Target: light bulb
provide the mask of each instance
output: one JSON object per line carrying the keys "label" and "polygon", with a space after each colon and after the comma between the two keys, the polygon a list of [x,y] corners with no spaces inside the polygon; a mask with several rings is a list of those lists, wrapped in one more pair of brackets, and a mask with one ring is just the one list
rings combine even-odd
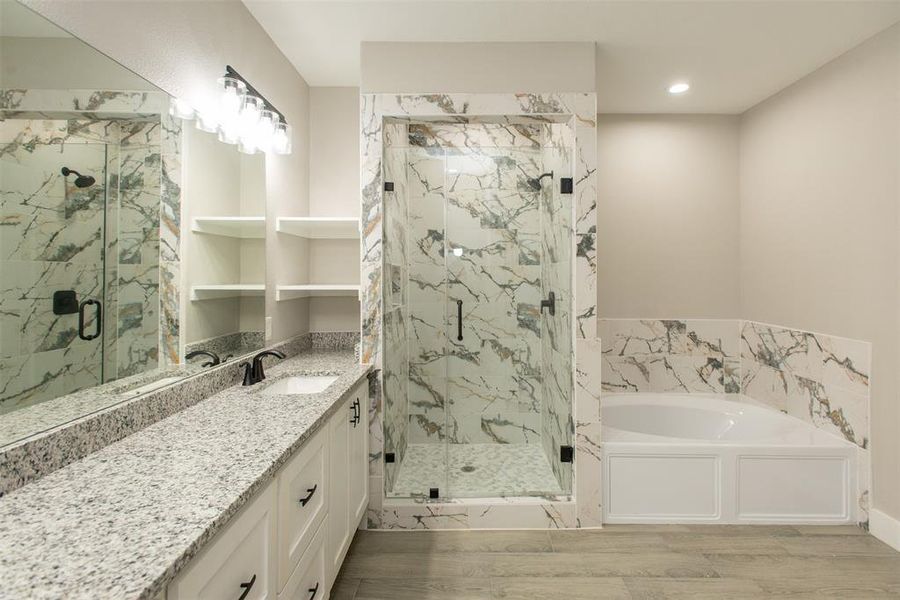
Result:
{"label": "light bulb", "polygon": [[669,86],[668,91],[669,93],[674,95],[681,94],[686,92],[690,89],[690,85],[685,82],[678,82]]}
{"label": "light bulb", "polygon": [[186,100],[175,98],[170,99],[169,113],[170,115],[180,119],[190,120],[194,117],[195,112],[192,106]]}
{"label": "light bulb", "polygon": [[246,91],[246,84],[240,80],[230,77],[224,77],[218,80],[222,87],[222,93],[220,99],[220,108],[223,115],[235,115],[239,112],[241,105],[241,100]]}
{"label": "light bulb", "polygon": [[269,152],[271,149],[273,138],[276,126],[276,122],[279,118],[273,111],[265,109],[261,111],[259,120],[256,127],[256,147],[263,152]]}
{"label": "light bulb", "polygon": [[292,150],[292,143],[291,139],[292,135],[292,127],[283,121],[279,121],[275,126],[275,130],[273,135],[271,148],[275,154],[284,155],[290,154]]}
{"label": "light bulb", "polygon": [[197,129],[205,132],[214,133],[218,131],[219,124],[219,120],[217,116],[213,111],[205,112],[197,111],[195,125]]}

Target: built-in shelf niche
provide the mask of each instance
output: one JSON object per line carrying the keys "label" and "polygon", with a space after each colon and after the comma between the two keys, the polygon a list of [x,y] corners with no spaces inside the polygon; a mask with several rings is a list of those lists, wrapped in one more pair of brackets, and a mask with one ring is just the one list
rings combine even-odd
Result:
{"label": "built-in shelf niche", "polygon": [[215,235],[243,239],[265,239],[266,218],[262,216],[200,216],[192,218],[191,230],[196,233]]}
{"label": "built-in shelf niche", "polygon": [[308,239],[360,239],[359,218],[349,217],[278,217],[276,223],[276,231],[282,233]]}
{"label": "built-in shelf niche", "polygon": [[297,285],[280,285],[276,287],[276,301],[282,301],[300,298],[319,297],[355,297],[359,299],[361,286],[357,284],[299,284]]}
{"label": "built-in shelf niche", "polygon": [[191,286],[190,295],[191,301],[196,301],[225,298],[247,296],[265,296],[265,284],[206,284]]}

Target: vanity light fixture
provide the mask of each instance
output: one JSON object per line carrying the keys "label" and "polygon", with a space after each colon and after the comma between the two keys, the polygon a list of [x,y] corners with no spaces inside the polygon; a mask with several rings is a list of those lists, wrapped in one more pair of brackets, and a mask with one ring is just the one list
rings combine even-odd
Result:
{"label": "vanity light fixture", "polygon": [[192,106],[186,101],[181,99],[173,98],[170,101],[169,114],[177,118],[189,120],[195,117],[195,112]]}
{"label": "vanity light fixture", "polygon": [[676,82],[669,86],[668,91],[671,95],[677,95],[682,94],[686,92],[690,89],[690,85],[685,82]]}
{"label": "vanity light fixture", "polygon": [[217,133],[219,140],[225,143],[237,145],[240,152],[248,154],[263,152],[283,155],[290,154],[292,150],[292,130],[283,114],[279,111],[232,67],[227,64],[225,75],[218,80],[221,90],[218,105],[214,110],[195,111],[185,100],[173,99],[170,103],[169,114],[184,120],[196,119],[196,127],[203,131]]}

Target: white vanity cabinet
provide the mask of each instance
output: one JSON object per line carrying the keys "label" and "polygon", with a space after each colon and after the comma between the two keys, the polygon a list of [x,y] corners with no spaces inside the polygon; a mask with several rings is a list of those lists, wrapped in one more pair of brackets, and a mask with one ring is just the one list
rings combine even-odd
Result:
{"label": "white vanity cabinet", "polygon": [[168,588],[166,600],[221,600],[225,599],[246,600],[275,600],[277,596],[276,563],[274,559],[276,530],[275,486],[273,482],[252,500],[204,550],[199,557],[191,562]]}
{"label": "white vanity cabinet", "polygon": [[329,584],[333,583],[348,550],[354,534],[364,514],[368,500],[368,394],[367,381],[363,380],[352,391],[344,405],[336,414],[329,425],[330,439],[329,493],[331,498],[328,519],[328,529],[325,541]]}
{"label": "white vanity cabinet", "polygon": [[356,529],[365,514],[368,498],[368,381],[364,378],[351,391],[330,419],[289,459],[270,483],[250,501],[177,577],[158,600],[264,600],[319,600],[328,598],[331,586],[342,564]]}

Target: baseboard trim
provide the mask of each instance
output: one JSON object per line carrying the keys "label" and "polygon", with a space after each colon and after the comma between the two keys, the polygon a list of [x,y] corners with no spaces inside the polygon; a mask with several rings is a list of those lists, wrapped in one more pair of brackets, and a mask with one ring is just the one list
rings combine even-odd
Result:
{"label": "baseboard trim", "polygon": [[900,520],[894,518],[876,509],[871,509],[869,517],[869,529],[871,534],[896,550],[900,551]]}

